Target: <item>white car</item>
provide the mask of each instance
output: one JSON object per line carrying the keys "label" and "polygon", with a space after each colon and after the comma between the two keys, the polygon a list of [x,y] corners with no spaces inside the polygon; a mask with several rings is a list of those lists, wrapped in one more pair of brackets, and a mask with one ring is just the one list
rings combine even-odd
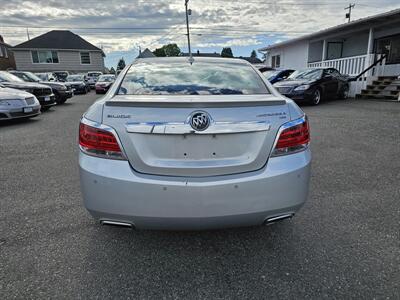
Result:
{"label": "white car", "polygon": [[307,199],[310,175],[311,153],[309,148],[310,130],[306,115],[293,101],[280,95],[264,77],[249,63],[237,59],[197,58],[193,61],[181,58],[154,58],[138,59],[121,73],[106,95],[93,104],[81,119],[79,137],[80,152],[79,157],[81,185],[84,203],[89,212],[102,224],[151,229],[179,229],[187,230],[245,226],[266,224],[292,217],[301,207]]}
{"label": "white car", "polygon": [[41,106],[39,102],[36,97],[32,94],[19,90],[11,88],[6,88],[0,85],[0,120],[7,120],[19,118],[27,118],[34,117],[40,114],[40,110]]}

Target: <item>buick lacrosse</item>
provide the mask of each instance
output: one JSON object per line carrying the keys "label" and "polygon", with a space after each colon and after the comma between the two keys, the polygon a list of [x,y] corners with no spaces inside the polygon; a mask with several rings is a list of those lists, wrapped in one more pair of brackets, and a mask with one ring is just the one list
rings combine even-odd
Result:
{"label": "buick lacrosse", "polygon": [[185,57],[175,58],[154,58],[140,59],[124,69],[106,95],[92,105],[82,117],[79,128],[79,162],[82,193],[85,207],[100,224],[152,229],[191,230],[258,225],[270,223],[292,217],[297,212],[307,199],[310,174],[311,156],[309,147],[310,130],[307,118],[302,110],[291,100],[279,94],[265,78],[249,63],[238,59],[197,58],[191,63]]}

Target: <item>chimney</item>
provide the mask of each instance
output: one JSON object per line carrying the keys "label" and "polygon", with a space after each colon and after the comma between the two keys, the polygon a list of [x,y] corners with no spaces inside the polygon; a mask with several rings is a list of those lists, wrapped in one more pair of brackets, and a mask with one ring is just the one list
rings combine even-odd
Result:
{"label": "chimney", "polygon": [[198,49],[197,51],[197,55],[199,56],[200,55],[200,51]]}
{"label": "chimney", "polygon": [[4,44],[4,40],[2,36],[0,34],[0,42],[3,42]]}

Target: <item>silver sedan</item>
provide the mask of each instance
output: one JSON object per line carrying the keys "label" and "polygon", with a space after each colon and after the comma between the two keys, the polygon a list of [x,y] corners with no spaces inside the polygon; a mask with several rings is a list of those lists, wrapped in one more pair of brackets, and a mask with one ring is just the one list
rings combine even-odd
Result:
{"label": "silver sedan", "polygon": [[30,94],[30,93],[15,89],[2,87],[0,84],[0,120],[6,120],[20,118],[27,118],[34,117],[40,114],[40,110],[41,106],[39,102],[34,95]]}
{"label": "silver sedan", "polygon": [[151,229],[184,230],[194,230],[267,224],[292,217],[301,207],[307,199],[310,175],[311,155],[309,147],[310,130],[307,118],[302,110],[291,100],[280,95],[256,69],[245,61],[233,59],[195,58],[193,63],[183,58],[156,58],[138,60],[124,70],[106,95],[91,106],[81,119],[79,134],[79,158],[81,185],[85,207],[101,224]]}

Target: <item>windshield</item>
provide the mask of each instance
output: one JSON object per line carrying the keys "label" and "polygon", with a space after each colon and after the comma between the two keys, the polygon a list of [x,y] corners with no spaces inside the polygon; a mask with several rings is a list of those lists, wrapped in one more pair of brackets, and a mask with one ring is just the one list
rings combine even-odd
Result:
{"label": "windshield", "polygon": [[224,95],[235,94],[239,95],[258,94],[268,94],[269,92],[264,83],[257,73],[248,65],[232,63],[219,63],[195,62],[191,65],[185,61],[184,62],[140,63],[132,65],[125,76],[119,89],[118,94],[140,95]]}
{"label": "windshield", "polygon": [[103,75],[99,77],[98,81],[101,82],[113,82],[115,79],[116,78],[112,75]]}
{"label": "windshield", "polygon": [[310,69],[306,70],[299,70],[292,73],[288,78],[288,80],[297,80],[301,79],[312,80],[321,78],[322,74],[322,70],[320,69]]}
{"label": "windshield", "polygon": [[100,73],[88,73],[87,76],[90,77],[98,77],[103,74]]}
{"label": "windshield", "polygon": [[16,76],[4,71],[0,71],[0,82],[24,82],[24,81]]}
{"label": "windshield", "polygon": [[270,70],[272,71],[268,71],[261,73],[268,79],[270,79],[277,76],[278,74],[279,76],[280,71],[274,71]]}
{"label": "windshield", "polygon": [[44,73],[39,73],[35,74],[35,75],[42,80],[47,80],[47,75]]}
{"label": "windshield", "polygon": [[82,75],[71,75],[67,77],[67,81],[71,82],[84,81],[84,76]]}
{"label": "windshield", "polygon": [[15,75],[23,80],[27,82],[38,82],[42,80],[37,76],[34,74],[30,72],[25,72],[23,73],[17,73],[13,74]]}

